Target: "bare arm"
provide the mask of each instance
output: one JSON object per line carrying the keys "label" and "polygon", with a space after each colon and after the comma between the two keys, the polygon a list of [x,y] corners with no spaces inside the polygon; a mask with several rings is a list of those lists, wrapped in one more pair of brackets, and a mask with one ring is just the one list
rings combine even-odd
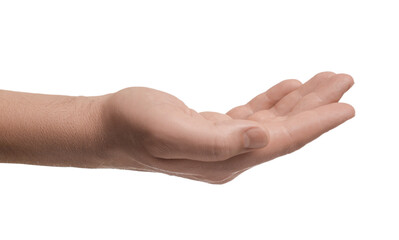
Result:
{"label": "bare arm", "polygon": [[35,164],[41,165],[60,166],[93,167],[97,166],[100,159],[104,157],[104,136],[102,130],[100,97],[78,97],[37,94],[9,91],[0,90],[0,162]]}

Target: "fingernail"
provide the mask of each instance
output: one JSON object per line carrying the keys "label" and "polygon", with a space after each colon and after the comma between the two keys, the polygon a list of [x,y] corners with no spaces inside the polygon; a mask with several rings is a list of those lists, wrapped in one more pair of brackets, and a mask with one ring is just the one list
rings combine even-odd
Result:
{"label": "fingernail", "polygon": [[267,138],[266,134],[264,130],[258,127],[254,127],[256,128],[252,128],[246,131],[244,135],[244,146],[247,148],[260,148],[266,146],[267,142]]}

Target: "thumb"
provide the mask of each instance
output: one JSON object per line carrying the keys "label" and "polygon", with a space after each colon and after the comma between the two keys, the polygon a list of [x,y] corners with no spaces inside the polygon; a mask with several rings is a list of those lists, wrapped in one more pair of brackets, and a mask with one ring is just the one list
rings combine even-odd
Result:
{"label": "thumb", "polygon": [[165,128],[163,132],[166,133],[162,146],[162,153],[158,154],[160,158],[181,159],[188,159],[202,161],[220,161],[228,159],[239,154],[255,150],[266,146],[268,142],[268,136],[265,129],[258,123],[254,121],[248,120],[230,119],[216,122],[203,119],[187,119],[184,121],[172,124]]}

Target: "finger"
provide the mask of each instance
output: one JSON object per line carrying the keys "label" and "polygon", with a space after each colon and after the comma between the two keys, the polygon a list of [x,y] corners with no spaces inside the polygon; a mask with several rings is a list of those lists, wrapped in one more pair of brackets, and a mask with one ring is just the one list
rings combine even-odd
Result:
{"label": "finger", "polygon": [[300,112],[313,109],[320,106],[331,103],[339,101],[345,92],[346,92],[352,87],[354,83],[353,79],[350,75],[344,74],[337,74],[330,77],[329,81],[325,84],[318,87],[312,92],[303,97],[295,106],[288,115],[294,115]]}
{"label": "finger", "polygon": [[321,84],[325,84],[325,83],[330,77],[335,75],[335,73],[331,72],[322,72],[318,74],[317,74],[304,84],[296,90],[290,93],[284,97],[273,107],[273,111],[278,115],[284,115],[290,112],[295,106],[302,98],[303,97],[310,93]]}
{"label": "finger", "polygon": [[206,112],[200,112],[199,114],[205,118],[205,119],[216,122],[221,121],[233,119],[231,117],[225,114],[220,113],[216,112],[204,111]]}
{"label": "finger", "polygon": [[285,131],[281,133],[283,137],[280,141],[280,150],[291,152],[296,150],[315,139],[324,133],[338,126],[355,116],[355,110],[351,105],[343,103],[332,103],[327,105],[321,106],[312,110],[303,112],[289,118],[282,124]]}
{"label": "finger", "polygon": [[290,80],[285,80],[277,84],[265,92],[258,95],[246,104],[232,109],[226,114],[233,118],[238,119],[246,119],[250,115],[258,111],[268,109],[270,108],[282,98],[291,92],[298,88],[303,84],[299,81],[294,79],[288,79]]}
{"label": "finger", "polygon": [[254,112],[247,106],[249,105],[243,105],[236,107],[227,112],[226,115],[227,115],[234,119],[246,119]]}
{"label": "finger", "polygon": [[281,119],[285,119],[285,117],[277,116],[276,115],[273,111],[267,110],[261,110],[251,115],[246,119],[251,120],[261,123],[266,123],[270,121],[275,121]]}
{"label": "finger", "polygon": [[143,145],[149,146],[149,152],[156,157],[166,159],[188,159],[202,161],[222,161],[242,153],[251,151],[266,146],[268,140],[266,132],[262,125],[254,121],[233,119],[214,122],[201,118],[194,118],[183,115],[172,120],[166,119],[160,124],[154,127],[154,139],[151,139],[152,143]]}
{"label": "finger", "polygon": [[274,86],[265,92],[261,94],[260,94],[247,103],[248,107],[250,107],[253,112],[255,112],[261,110],[269,109],[270,108],[285,96],[291,92],[299,88],[302,84],[299,80],[291,79],[290,80],[286,80],[279,83]]}

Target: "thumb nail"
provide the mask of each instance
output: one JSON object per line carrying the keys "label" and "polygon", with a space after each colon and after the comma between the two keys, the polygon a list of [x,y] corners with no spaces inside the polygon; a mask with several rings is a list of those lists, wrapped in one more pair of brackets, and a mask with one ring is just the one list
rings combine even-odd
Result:
{"label": "thumb nail", "polygon": [[256,128],[252,128],[246,131],[244,135],[244,146],[247,148],[261,148],[267,145],[267,138],[266,134],[264,130],[258,127],[254,127]]}

